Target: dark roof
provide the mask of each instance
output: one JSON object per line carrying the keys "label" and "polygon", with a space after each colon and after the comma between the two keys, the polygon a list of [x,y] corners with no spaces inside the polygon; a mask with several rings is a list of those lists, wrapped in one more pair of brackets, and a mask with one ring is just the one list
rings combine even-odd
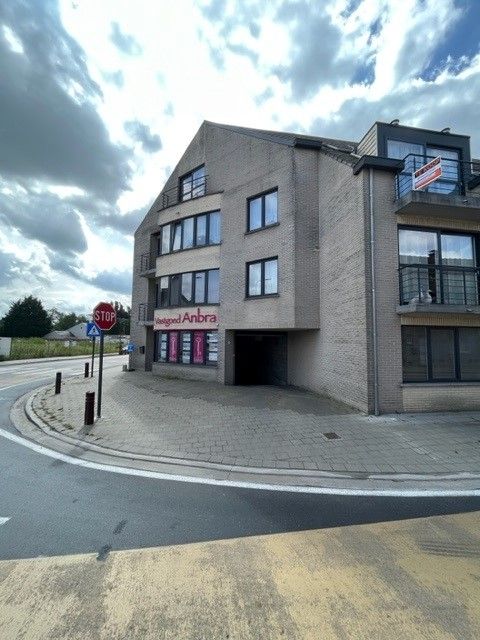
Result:
{"label": "dark roof", "polygon": [[295,147],[318,149],[323,151],[342,161],[347,161],[353,165],[359,158],[351,155],[356,153],[357,146],[357,142],[301,134],[243,127],[206,121],[207,123],[216,127],[237,133],[279,144]]}

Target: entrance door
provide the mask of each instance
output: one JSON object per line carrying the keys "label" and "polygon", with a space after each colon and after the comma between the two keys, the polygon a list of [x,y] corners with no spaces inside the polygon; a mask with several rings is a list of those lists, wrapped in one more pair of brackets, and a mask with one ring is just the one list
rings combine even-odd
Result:
{"label": "entrance door", "polygon": [[235,383],[241,385],[287,385],[287,337],[285,333],[269,333],[237,333],[235,341]]}

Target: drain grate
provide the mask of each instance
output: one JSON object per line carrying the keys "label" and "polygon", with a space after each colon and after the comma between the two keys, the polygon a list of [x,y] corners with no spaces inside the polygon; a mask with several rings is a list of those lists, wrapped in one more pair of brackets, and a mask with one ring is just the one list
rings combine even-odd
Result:
{"label": "drain grate", "polygon": [[335,439],[339,439],[340,437],[337,433],[333,432],[327,432],[322,434],[328,439],[331,440]]}

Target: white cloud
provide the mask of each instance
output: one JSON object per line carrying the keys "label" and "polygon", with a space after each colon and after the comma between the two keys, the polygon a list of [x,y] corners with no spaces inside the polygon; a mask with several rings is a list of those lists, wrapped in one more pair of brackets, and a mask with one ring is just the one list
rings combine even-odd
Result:
{"label": "white cloud", "polygon": [[[453,58],[428,81],[421,75],[439,45],[447,41],[463,13],[456,0],[366,0],[353,4],[347,0],[324,2],[301,0],[233,0],[160,2],[120,0],[59,0],[61,20],[75,58],[70,79],[65,75],[61,88],[81,112],[88,103],[88,116],[104,134],[100,146],[107,160],[98,166],[103,169],[112,165],[107,158],[118,158],[118,175],[108,176],[113,185],[103,192],[93,173],[83,166],[82,179],[75,180],[75,164],[68,157],[69,171],[62,174],[63,162],[35,180],[13,179],[0,184],[0,196],[48,202],[71,208],[70,216],[78,225],[87,245],[83,254],[70,237],[70,258],[59,250],[54,254],[37,240],[10,228],[1,234],[1,248],[21,262],[11,267],[12,281],[6,289],[0,288],[0,301],[18,297],[37,287],[51,306],[86,309],[107,291],[100,286],[124,287],[132,261],[132,241],[127,228],[155,198],[176,162],[204,119],[256,127],[310,131],[328,136],[359,139],[374,119],[399,117],[403,123],[431,127],[452,126],[452,130],[471,134],[476,154],[480,156],[480,142],[477,133],[480,92],[480,54],[470,60]],[[17,60],[27,58],[32,43],[21,40],[21,32],[4,26],[0,33],[6,44],[8,54]],[[18,277],[18,264],[33,264],[32,282],[22,282]],[[77,271],[83,279],[81,288],[73,276]],[[100,289],[87,282],[96,279]],[[81,152],[87,155],[90,142]]]}

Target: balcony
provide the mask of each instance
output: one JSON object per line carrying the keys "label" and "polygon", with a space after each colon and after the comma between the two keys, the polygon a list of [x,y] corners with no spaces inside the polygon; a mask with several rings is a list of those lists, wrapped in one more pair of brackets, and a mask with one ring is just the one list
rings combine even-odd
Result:
{"label": "balcony", "polygon": [[147,326],[151,326],[153,325],[155,305],[148,303],[140,303],[138,307],[138,319],[137,317],[139,323]]}
{"label": "balcony", "polygon": [[412,174],[434,158],[422,155],[410,154],[403,159],[404,167],[395,175],[395,213],[400,214],[431,215],[435,217],[458,218],[474,220],[480,220],[480,170],[478,164],[447,158],[441,158],[441,175],[438,179],[421,189],[413,189],[413,181]]}
{"label": "balcony", "polygon": [[138,269],[138,274],[145,277],[154,277],[156,269],[156,258],[150,253],[145,253],[140,256],[140,259]]}
{"label": "balcony", "polygon": [[174,187],[163,192],[161,196],[161,207],[157,211],[161,211],[166,208],[179,203],[191,200],[207,195],[207,182],[208,176],[205,175],[200,177],[191,179],[182,183],[182,189],[178,186]]}
{"label": "balcony", "polygon": [[418,264],[410,264],[399,266],[400,305],[397,309],[398,314],[426,313],[457,313],[480,314],[480,269],[476,267],[446,266]]}

